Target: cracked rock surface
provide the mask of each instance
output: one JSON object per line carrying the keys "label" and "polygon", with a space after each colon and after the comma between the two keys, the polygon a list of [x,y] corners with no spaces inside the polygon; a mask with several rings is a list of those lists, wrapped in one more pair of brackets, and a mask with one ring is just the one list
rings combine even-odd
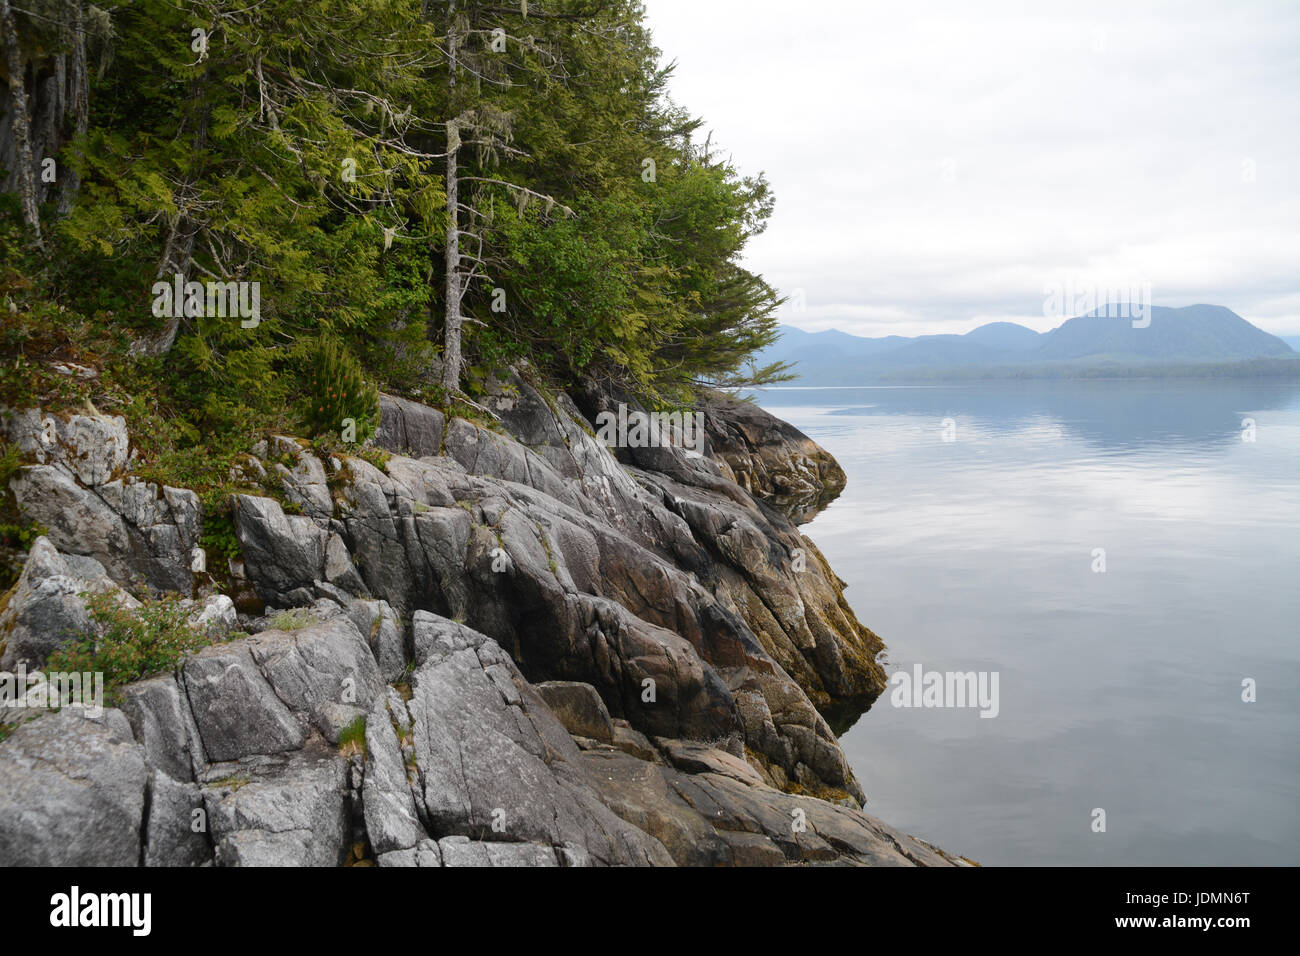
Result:
{"label": "cracked rock surface", "polygon": [[195,620],[243,630],[188,657],[174,671],[128,685],[105,711],[20,709],[0,748],[0,864],[373,866],[399,867],[673,865],[946,865],[962,862],[861,812],[865,798],[831,726],[864,709],[884,688],[879,639],[857,621],[836,577],[794,522],[844,483],[832,458],[801,434],[756,408],[706,396],[704,446],[609,450],[593,436],[594,409],[618,395],[547,396],[516,378],[485,401],[497,424],[490,428],[387,396],[377,440],[395,454],[381,464],[345,455],[318,457],[304,441],[269,435],[250,468],[280,484],[280,498],[245,492],[234,499],[238,622],[229,597],[209,592],[194,553],[202,521],[195,495],[134,480],[124,422],[88,416],[63,421],[31,410],[11,416],[7,432],[29,457],[10,484],[19,502],[48,527],[0,613],[5,658],[37,667],[67,636],[88,626],[82,590],[116,589],[125,603],[168,589],[195,600]]}

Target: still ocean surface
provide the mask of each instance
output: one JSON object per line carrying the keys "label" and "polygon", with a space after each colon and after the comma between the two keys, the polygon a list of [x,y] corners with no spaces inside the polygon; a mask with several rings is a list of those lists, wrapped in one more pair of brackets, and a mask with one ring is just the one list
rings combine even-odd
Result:
{"label": "still ocean surface", "polygon": [[[888,689],[843,737],[844,748],[869,798],[868,813],[986,865],[1300,865],[1300,385],[1230,382],[1112,381],[988,383],[915,387],[765,389],[757,403],[799,428],[837,457],[849,477],[846,492],[803,529],[843,579],[856,614],[888,644],[886,669],[998,672],[999,714],[990,720],[976,710],[892,707]],[[1257,701],[1242,702],[1245,679],[1255,681]],[[1096,808],[1105,810],[1105,833],[1092,831]]]}

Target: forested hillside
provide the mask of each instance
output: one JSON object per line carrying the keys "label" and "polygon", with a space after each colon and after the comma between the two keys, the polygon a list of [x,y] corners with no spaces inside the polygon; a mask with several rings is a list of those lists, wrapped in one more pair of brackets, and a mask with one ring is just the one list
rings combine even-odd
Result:
{"label": "forested hillside", "polygon": [[272,0],[246,5],[148,0],[98,6],[78,0],[3,0],[0,143],[0,296],[4,333],[0,399],[8,406],[93,406],[128,416],[149,466],[195,471],[172,478],[200,482],[210,463],[271,429],[359,442],[374,430],[379,389],[470,411],[492,371],[522,362],[542,382],[562,386],[585,378],[612,381],[654,403],[684,403],[698,384],[752,381],[746,358],[775,338],[776,293],[738,263],[746,239],[762,230],[773,203],[764,179],[744,177],[700,135],[701,123],[664,93],[669,73],[634,0],[318,0]]}

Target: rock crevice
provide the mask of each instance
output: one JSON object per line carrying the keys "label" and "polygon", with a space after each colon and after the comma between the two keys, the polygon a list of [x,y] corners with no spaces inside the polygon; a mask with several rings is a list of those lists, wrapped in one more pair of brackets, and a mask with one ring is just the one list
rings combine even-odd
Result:
{"label": "rock crevice", "polygon": [[[884,688],[879,639],[856,620],[821,553],[795,527],[803,508],[838,491],[843,472],[815,443],[760,410],[712,394],[704,399],[707,440],[702,454],[676,447],[608,450],[594,436],[591,408],[618,396],[549,397],[519,378],[485,403],[498,420],[491,428],[385,396],[377,442],[394,453],[383,468],[343,454],[319,460],[305,443],[274,435],[255,450],[279,476],[295,513],[272,498],[240,494],[233,503],[243,579],[263,606],[239,618],[245,633],[189,656],[177,670],[122,688],[121,706],[91,720],[72,708],[18,725],[0,745],[0,861],[248,865],[754,865],[827,862],[892,865],[952,863],[948,856],[861,813],[865,797],[824,714],[862,710]],[[74,575],[115,588],[135,580],[195,588],[189,555],[199,526],[176,489],[153,489],[173,509],[153,524],[176,532],[141,536],[135,551],[116,548],[111,523],[95,522],[106,485],[129,481],[126,435],[110,420],[59,429],[14,481],[28,488],[34,470],[78,493],[20,498],[38,521],[54,506],[77,532],[40,540],[0,619],[13,647],[38,666],[68,631],[84,628],[85,603]],[[19,418],[18,434],[48,436],[34,411]],[[76,446],[84,435],[110,436],[103,455]],[[295,609],[288,630],[276,610]],[[51,812],[67,817],[45,834]]]}

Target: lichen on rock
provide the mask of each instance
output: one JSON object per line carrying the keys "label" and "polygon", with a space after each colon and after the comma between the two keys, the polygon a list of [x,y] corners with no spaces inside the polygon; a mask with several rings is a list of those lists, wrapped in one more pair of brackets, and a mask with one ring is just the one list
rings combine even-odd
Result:
{"label": "lichen on rock", "polygon": [[[149,865],[771,865],[797,863],[946,864],[954,859],[861,813],[864,797],[827,718],[859,713],[884,689],[879,639],[857,621],[836,577],[794,521],[843,485],[843,474],[830,456],[788,425],[717,394],[705,396],[706,448],[609,449],[594,437],[592,405],[618,396],[548,396],[517,376],[485,404],[500,426],[492,428],[386,396],[376,443],[393,453],[381,466],[337,452],[320,457],[308,443],[273,435],[255,449],[261,470],[283,483],[282,499],[240,493],[233,502],[241,583],[257,593],[257,608],[239,615],[240,634],[188,656],[176,670],[122,688],[122,711],[107,709],[96,723],[69,711],[26,722],[0,744],[0,860],[140,862]],[[104,461],[48,448],[14,478],[28,503],[76,501],[86,514],[37,546],[1,617],[35,665],[49,650],[27,635],[33,622],[78,614],[70,564],[109,587],[132,583],[197,592],[188,554],[201,518],[180,490],[153,487],[154,512],[124,503],[135,484],[117,450]],[[98,831],[90,842],[41,821],[77,799],[79,825]],[[213,594],[194,613],[231,623],[230,598]],[[33,472],[63,497],[32,494]],[[60,556],[75,526],[77,558]],[[81,432],[54,429],[57,443]]]}

